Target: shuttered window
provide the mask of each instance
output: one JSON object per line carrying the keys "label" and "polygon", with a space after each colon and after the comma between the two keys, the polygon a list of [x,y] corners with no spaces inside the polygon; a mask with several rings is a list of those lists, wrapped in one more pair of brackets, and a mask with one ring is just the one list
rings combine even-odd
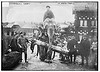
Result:
{"label": "shuttered window", "polygon": [[91,21],[91,25],[94,26],[95,26],[94,23],[94,21]]}
{"label": "shuttered window", "polygon": [[83,20],[80,20],[80,27],[84,26],[83,25]]}
{"label": "shuttered window", "polygon": [[84,20],[84,26],[87,27],[87,20]]}

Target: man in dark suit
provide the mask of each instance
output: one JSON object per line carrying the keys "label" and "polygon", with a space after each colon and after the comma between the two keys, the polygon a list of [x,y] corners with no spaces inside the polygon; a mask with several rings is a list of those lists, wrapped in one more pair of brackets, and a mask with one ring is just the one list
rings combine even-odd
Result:
{"label": "man in dark suit", "polygon": [[82,57],[82,65],[84,65],[84,58],[86,58],[86,65],[88,65],[88,57],[90,53],[90,45],[91,47],[90,42],[86,36],[83,36],[83,40],[82,38],[80,45],[80,50],[79,51]]}
{"label": "man in dark suit", "polygon": [[29,43],[28,39],[24,36],[27,34],[23,33],[22,33],[18,39],[17,41],[19,46],[22,50],[21,53],[24,52],[25,58],[25,62],[28,63],[27,58],[27,43]]}
{"label": "man in dark suit", "polygon": [[74,55],[74,62],[75,64],[76,56],[76,50],[75,46],[77,45],[77,40],[75,39],[73,39],[69,41],[67,45],[68,51],[69,49],[69,54],[68,54],[70,58],[70,62],[72,63],[72,55]]}
{"label": "man in dark suit", "polygon": [[53,13],[50,9],[50,6],[46,6],[47,10],[44,15],[43,21],[45,21],[45,19],[49,18],[50,19],[54,18],[54,14]]}

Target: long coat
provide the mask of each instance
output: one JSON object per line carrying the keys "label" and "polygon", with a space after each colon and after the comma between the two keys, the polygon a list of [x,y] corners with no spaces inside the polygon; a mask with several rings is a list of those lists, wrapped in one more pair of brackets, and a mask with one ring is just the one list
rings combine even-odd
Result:
{"label": "long coat", "polygon": [[23,51],[27,53],[27,43],[29,43],[28,39],[25,37],[19,37],[17,41],[22,47]]}
{"label": "long coat", "polygon": [[17,36],[16,36],[12,38],[10,46],[11,46],[11,50],[14,51],[20,51],[20,48],[18,47],[17,40]]}
{"label": "long coat", "polygon": [[80,44],[80,50],[79,51],[81,55],[85,56],[89,56],[90,52],[90,45],[91,47],[89,40],[88,39],[84,40],[82,39],[81,43]]}
{"label": "long coat", "polygon": [[70,52],[76,51],[75,50],[74,46],[77,45],[77,41],[74,39],[73,39],[69,41],[67,45],[67,48],[70,49]]}

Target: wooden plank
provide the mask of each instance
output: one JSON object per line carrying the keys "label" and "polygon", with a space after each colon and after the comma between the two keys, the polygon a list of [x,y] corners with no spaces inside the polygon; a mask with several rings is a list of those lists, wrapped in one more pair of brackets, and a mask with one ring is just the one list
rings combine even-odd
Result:
{"label": "wooden plank", "polygon": [[[68,54],[69,51],[68,50],[64,50],[63,48],[58,46],[52,45],[51,48],[51,50],[55,51],[59,53],[66,54]],[[49,46],[49,44],[41,41],[39,40],[35,40],[35,42],[37,45],[48,46]]]}

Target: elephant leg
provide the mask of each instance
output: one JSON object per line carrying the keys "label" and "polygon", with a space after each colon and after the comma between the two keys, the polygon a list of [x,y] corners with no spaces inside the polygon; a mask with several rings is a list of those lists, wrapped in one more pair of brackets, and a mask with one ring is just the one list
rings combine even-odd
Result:
{"label": "elephant leg", "polygon": [[52,52],[51,48],[52,44],[50,37],[49,39],[49,47],[47,53],[47,59],[50,60],[51,60]]}
{"label": "elephant leg", "polygon": [[47,54],[48,48],[46,46],[45,51],[45,58],[47,58]]}
{"label": "elephant leg", "polygon": [[[44,47],[42,46],[40,46],[39,52],[40,60],[43,61],[45,60],[45,53],[44,55],[45,51],[44,53]],[[41,47],[42,47],[42,48],[41,49]]]}
{"label": "elephant leg", "polygon": [[64,57],[62,53],[61,56],[61,61],[64,61]]}

